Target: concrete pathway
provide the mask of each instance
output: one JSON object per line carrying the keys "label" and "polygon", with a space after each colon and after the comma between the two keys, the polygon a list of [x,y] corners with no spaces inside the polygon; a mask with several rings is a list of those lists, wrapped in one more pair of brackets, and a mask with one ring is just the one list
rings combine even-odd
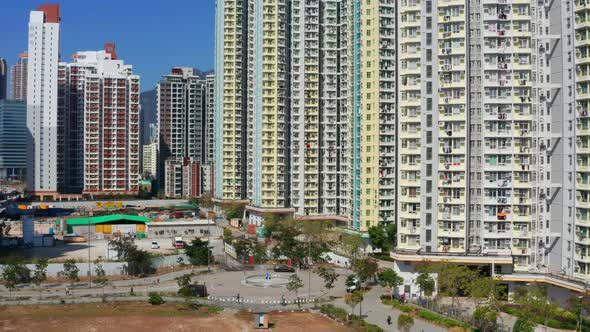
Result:
{"label": "concrete pathway", "polygon": [[[401,312],[401,311],[381,303],[380,296],[386,292],[386,290],[380,286],[374,286],[369,292],[365,293],[364,300],[362,303],[362,312],[364,320],[365,320],[382,328],[386,331],[398,331],[397,326],[397,320]],[[413,332],[443,332],[448,330],[425,321],[417,318],[414,318],[415,323],[411,330]],[[332,303],[336,306],[344,309],[350,312],[350,307],[345,303],[343,299],[337,299]],[[388,326],[387,321],[387,315],[392,316],[392,324]],[[359,315],[360,304],[355,307],[355,314]]]}

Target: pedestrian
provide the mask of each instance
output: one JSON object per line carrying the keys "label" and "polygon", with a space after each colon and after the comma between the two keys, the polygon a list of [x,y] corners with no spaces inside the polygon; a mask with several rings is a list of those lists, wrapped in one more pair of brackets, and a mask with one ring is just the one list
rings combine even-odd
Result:
{"label": "pedestrian", "polygon": [[390,315],[388,315],[387,318],[387,324],[390,325],[392,324],[392,319]]}
{"label": "pedestrian", "polygon": [[65,289],[66,291],[66,295],[69,296],[70,295],[69,288],[67,285]]}
{"label": "pedestrian", "polygon": [[132,295],[134,295],[134,291],[133,286],[131,286],[130,293]]}
{"label": "pedestrian", "polygon": [[239,304],[240,300],[240,295],[238,292],[237,297],[237,301]]}
{"label": "pedestrian", "polygon": [[283,306],[286,305],[285,301],[285,297],[283,294],[281,297],[281,303]]}

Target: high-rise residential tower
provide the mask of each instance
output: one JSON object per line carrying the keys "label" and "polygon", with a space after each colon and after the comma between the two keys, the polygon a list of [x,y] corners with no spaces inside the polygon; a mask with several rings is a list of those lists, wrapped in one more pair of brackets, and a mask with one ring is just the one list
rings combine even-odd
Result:
{"label": "high-rise residential tower", "polygon": [[18,101],[27,101],[27,83],[28,53],[24,52],[19,54],[19,58],[17,63],[10,67],[10,93],[11,99]]}
{"label": "high-rise residential tower", "polygon": [[395,222],[396,198],[396,84],[396,13],[393,1],[383,1],[366,2],[356,1],[348,1],[348,33],[350,37],[347,57],[350,75],[348,82],[349,109],[348,116],[348,160],[350,181],[348,218],[352,228],[365,232],[372,226]]}
{"label": "high-rise residential tower", "polygon": [[139,144],[139,99],[140,77],[133,74],[132,66],[124,64],[116,55],[114,43],[106,43],[105,50],[79,52],[75,53],[73,63],[61,63],[59,70],[59,146],[59,193],[110,194],[114,193],[133,194],[138,192],[140,173]]}
{"label": "high-rise residential tower", "polygon": [[249,52],[249,32],[253,27],[253,22],[249,19],[253,8],[250,0],[231,0],[225,1],[217,0],[216,5],[215,78],[215,146],[214,178],[215,198],[222,200],[246,200],[247,186],[247,146],[247,107],[250,103],[248,93],[249,89],[254,89],[253,82],[248,82],[248,74],[253,64],[248,64]]}
{"label": "high-rise residential tower", "polygon": [[215,74],[208,74],[205,79],[205,97],[206,109],[204,125],[204,156],[203,160],[204,164],[209,164],[213,163],[214,159],[215,130],[214,120],[215,118]]}
{"label": "high-rise residential tower", "polygon": [[[207,153],[205,144],[206,136],[205,122],[207,117],[206,102],[206,82],[197,77],[192,68],[175,67],[171,69],[171,74],[165,75],[163,80],[158,83],[157,92],[157,112],[159,140],[159,154],[158,177],[165,188],[170,188],[168,181],[174,179],[165,175],[177,173],[168,171],[172,169],[165,164],[169,158],[180,162],[172,164],[181,167],[185,159],[189,158],[191,163],[203,163]],[[165,189],[167,193],[176,195],[177,191]]]}
{"label": "high-rise residential tower", "polygon": [[27,125],[30,137],[27,178],[27,190],[32,194],[41,196],[48,195],[56,195],[58,187],[58,161],[57,144],[58,137],[57,133],[58,121],[58,74],[60,27],[59,5],[52,4],[42,6],[31,12],[29,22],[27,90]]}

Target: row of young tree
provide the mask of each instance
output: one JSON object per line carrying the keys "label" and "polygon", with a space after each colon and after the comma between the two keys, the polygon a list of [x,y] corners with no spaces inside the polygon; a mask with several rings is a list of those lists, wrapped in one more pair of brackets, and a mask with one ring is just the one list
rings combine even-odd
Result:
{"label": "row of young tree", "polygon": [[[11,260],[5,264],[1,274],[4,286],[9,290],[10,294],[17,289],[20,284],[35,284],[41,293],[41,284],[48,280],[48,259],[38,259],[33,270],[29,269],[26,264],[15,260]],[[79,270],[75,260],[69,259],[64,262],[62,270],[57,273],[57,277],[67,280],[72,284],[80,281]],[[94,275],[93,282],[99,286],[104,286],[108,282],[105,271],[102,265],[99,261],[94,261]]]}

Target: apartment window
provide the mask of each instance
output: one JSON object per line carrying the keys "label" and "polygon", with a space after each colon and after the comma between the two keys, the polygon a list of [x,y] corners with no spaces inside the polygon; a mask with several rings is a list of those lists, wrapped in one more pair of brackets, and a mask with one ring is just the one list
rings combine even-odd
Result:
{"label": "apartment window", "polygon": [[432,143],[432,131],[427,131],[426,134],[426,142],[429,143],[427,144]]}
{"label": "apartment window", "polygon": [[[426,180],[426,191],[427,193],[431,193],[432,191],[432,181],[428,180],[427,182]],[[427,165],[430,166],[432,165]],[[429,208],[431,207],[426,207]]]}
{"label": "apartment window", "polygon": [[432,160],[432,149],[433,148],[429,147],[426,149],[427,154],[426,159],[428,160]]}
{"label": "apartment window", "polygon": [[432,82],[427,82],[426,87],[426,93],[428,94],[432,94]]}
{"label": "apartment window", "polygon": [[426,27],[427,29],[431,29],[432,27],[432,19],[431,17],[427,17],[426,20]]}
{"label": "apartment window", "polygon": [[427,210],[431,209],[432,205],[432,199],[431,197],[427,197],[426,200],[426,209],[429,209]]}
{"label": "apartment window", "polygon": [[425,222],[426,226],[430,226],[432,221],[432,217],[431,213],[426,213],[425,218]]}
{"label": "apartment window", "polygon": [[427,33],[426,36],[426,45],[430,46],[432,43],[432,33]]}
{"label": "apartment window", "polygon": [[[428,114],[426,118],[427,122],[426,120],[427,124],[427,127],[430,128],[432,127],[432,115]],[[428,100],[427,103],[428,105]]]}
{"label": "apartment window", "polygon": [[432,164],[427,164],[426,167],[426,176],[432,176]]}
{"label": "apartment window", "polygon": [[[426,74],[427,78],[432,78],[432,67],[431,65],[427,65],[426,68]],[[431,61],[432,53],[430,49],[428,50],[427,51],[427,61]]]}
{"label": "apartment window", "polygon": [[432,11],[432,2],[430,1],[426,1],[426,13],[431,13]]}
{"label": "apartment window", "polygon": [[432,240],[431,230],[426,230],[426,242],[431,242]]}
{"label": "apartment window", "polygon": [[[432,98],[427,98],[426,103],[426,107],[427,111],[432,111]],[[433,126],[432,125],[432,119],[430,115],[430,120],[429,124],[426,125],[429,127]],[[427,116],[427,120],[428,122],[428,118]]]}

